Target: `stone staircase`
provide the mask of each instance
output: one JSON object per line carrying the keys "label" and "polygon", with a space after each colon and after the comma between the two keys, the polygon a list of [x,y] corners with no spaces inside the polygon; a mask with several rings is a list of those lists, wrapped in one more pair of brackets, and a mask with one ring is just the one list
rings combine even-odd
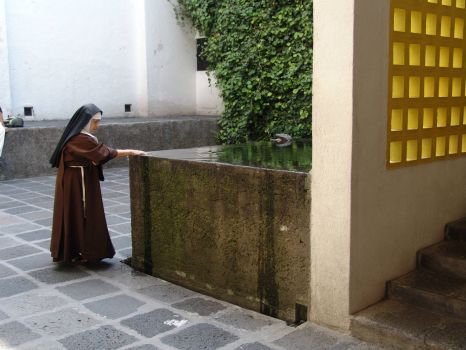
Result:
{"label": "stone staircase", "polygon": [[403,349],[466,349],[466,218],[451,223],[446,226],[445,241],[422,250],[418,252],[418,266],[416,270],[387,284],[387,299],[355,315],[352,320],[352,329],[353,335],[362,339],[382,345],[388,348]]}

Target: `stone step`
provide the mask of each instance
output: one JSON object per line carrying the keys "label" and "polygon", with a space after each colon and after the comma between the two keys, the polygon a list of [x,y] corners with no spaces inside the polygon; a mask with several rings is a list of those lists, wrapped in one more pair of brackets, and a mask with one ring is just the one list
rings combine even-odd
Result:
{"label": "stone step", "polygon": [[446,224],[445,229],[445,239],[448,240],[459,240],[466,241],[466,217]]}
{"label": "stone step", "polygon": [[455,317],[458,317],[466,321],[466,280],[445,276],[431,271],[423,270],[417,270],[395,280],[389,282],[388,287],[388,298],[397,300],[411,304],[415,306],[422,307],[434,312],[445,313]]}
{"label": "stone step", "polygon": [[419,266],[430,270],[446,274],[452,276],[466,279],[466,241],[453,240],[451,241],[446,241],[424,249],[418,253],[418,262]]}
{"label": "stone step", "polygon": [[394,300],[386,300],[364,310],[353,316],[351,323],[352,332],[353,336],[388,348],[408,350],[413,349],[457,350],[462,349],[466,349],[466,321],[433,312]]}

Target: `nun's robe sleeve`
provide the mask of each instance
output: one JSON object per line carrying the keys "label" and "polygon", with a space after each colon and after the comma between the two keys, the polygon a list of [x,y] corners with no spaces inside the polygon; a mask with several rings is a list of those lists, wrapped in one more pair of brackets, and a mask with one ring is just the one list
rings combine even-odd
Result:
{"label": "nun's robe sleeve", "polygon": [[95,165],[100,165],[104,164],[117,156],[117,151],[101,143],[97,143],[94,139],[86,135],[81,134],[72,139],[66,146],[66,150],[69,155],[75,158],[82,158],[86,159],[90,161]]}

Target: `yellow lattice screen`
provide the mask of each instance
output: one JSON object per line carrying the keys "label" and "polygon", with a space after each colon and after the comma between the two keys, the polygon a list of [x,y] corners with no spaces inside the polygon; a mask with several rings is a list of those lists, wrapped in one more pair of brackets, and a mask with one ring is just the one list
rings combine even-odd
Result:
{"label": "yellow lattice screen", "polygon": [[466,0],[391,0],[390,56],[389,73],[389,95],[387,165],[391,168],[466,155],[466,43],[465,38]]}

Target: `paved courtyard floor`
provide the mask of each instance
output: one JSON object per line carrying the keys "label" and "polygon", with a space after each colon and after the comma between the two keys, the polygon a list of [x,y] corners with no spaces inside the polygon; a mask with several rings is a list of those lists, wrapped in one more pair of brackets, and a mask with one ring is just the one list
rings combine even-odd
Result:
{"label": "paved courtyard floor", "polygon": [[53,263],[49,251],[54,187],[54,177],[40,177],[0,182],[0,349],[20,349],[43,350],[68,349],[76,350],[135,349],[141,350],[160,349],[242,349],[246,350],[287,349],[292,350],[305,349],[360,350],[379,349],[354,339],[311,324],[295,328],[287,326],[284,322],[199,294],[150,276],[136,272],[120,261],[131,255],[129,190],[127,169],[106,170],[106,180],[102,185],[108,224],[117,255],[114,259],[90,266],[77,265],[67,266]]}

